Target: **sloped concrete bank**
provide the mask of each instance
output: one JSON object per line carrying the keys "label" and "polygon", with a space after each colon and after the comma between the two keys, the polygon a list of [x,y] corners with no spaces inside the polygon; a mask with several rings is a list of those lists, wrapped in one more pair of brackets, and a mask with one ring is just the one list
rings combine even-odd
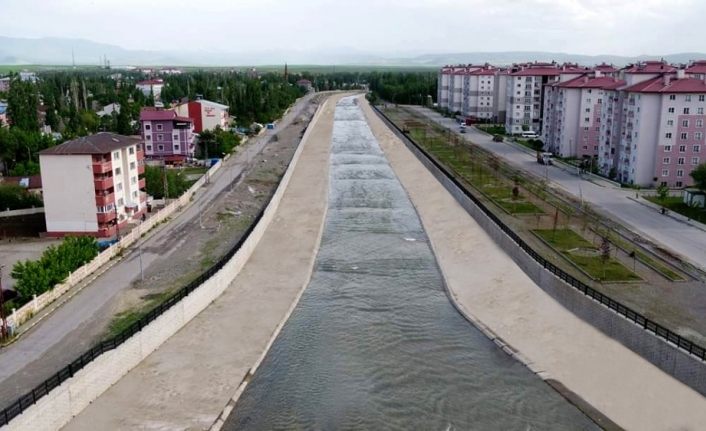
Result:
{"label": "sloped concrete bank", "polygon": [[541,267],[506,235],[451,181],[412,144],[391,129],[366,103],[364,107],[372,128],[419,213],[447,283],[451,298],[462,312],[509,353],[525,364],[547,381],[555,380],[620,426],[629,429],[698,429],[706,420],[706,399],[693,388],[704,390],[705,364],[663,341],[565,284]]}

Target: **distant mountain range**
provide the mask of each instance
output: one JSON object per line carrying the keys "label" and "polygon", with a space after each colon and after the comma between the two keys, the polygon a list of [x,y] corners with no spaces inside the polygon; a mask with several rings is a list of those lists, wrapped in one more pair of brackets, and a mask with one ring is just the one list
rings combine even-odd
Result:
{"label": "distant mountain range", "polygon": [[632,57],[609,55],[588,56],[563,53],[519,51],[505,52],[479,52],[430,54],[411,56],[386,56],[373,54],[351,48],[334,49],[318,51],[288,50],[273,50],[242,52],[167,51],[130,50],[118,46],[81,39],[51,38],[32,39],[5,37],[0,36],[0,65],[71,65],[73,60],[78,65],[99,65],[105,56],[112,65],[224,66],[267,65],[287,63],[292,64],[433,67],[449,64],[488,63],[503,65],[526,61],[543,61],[572,62],[589,65],[603,62],[621,65],[643,60],[664,58],[667,62],[684,63],[694,59],[706,59],[706,53],[681,53],[661,55],[644,55]]}

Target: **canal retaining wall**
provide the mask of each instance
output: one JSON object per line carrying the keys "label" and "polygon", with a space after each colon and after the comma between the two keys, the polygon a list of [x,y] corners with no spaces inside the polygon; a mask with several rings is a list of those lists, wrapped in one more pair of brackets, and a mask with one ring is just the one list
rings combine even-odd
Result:
{"label": "canal retaining wall", "polygon": [[627,319],[600,302],[568,284],[548,270],[523,249],[493,220],[438,166],[412,141],[379,112],[374,110],[392,129],[406,146],[484,230],[536,284],[564,307],[573,313],[638,354],[662,370],[703,395],[706,395],[706,362]]}

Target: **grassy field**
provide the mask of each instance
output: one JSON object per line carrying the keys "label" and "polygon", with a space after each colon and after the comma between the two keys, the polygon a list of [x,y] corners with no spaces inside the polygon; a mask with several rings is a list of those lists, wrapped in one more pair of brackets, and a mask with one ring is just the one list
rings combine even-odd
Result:
{"label": "grassy field", "polygon": [[598,250],[593,244],[582,237],[571,229],[540,229],[532,231],[537,235],[592,277],[604,281],[636,281],[641,279],[638,276],[615,259],[611,257],[604,261]]}
{"label": "grassy field", "polygon": [[664,200],[660,200],[658,196],[645,196],[646,199],[656,204],[664,207],[670,210],[685,216],[693,220],[706,224],[706,208],[694,208],[684,204],[681,197],[668,197]]}

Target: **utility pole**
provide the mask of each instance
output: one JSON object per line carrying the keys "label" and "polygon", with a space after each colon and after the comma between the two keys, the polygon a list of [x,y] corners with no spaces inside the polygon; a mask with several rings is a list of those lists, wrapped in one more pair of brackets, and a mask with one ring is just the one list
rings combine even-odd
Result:
{"label": "utility pole", "polygon": [[4,339],[8,336],[7,323],[5,314],[4,303],[4,293],[2,287],[2,272],[4,268],[4,265],[0,265],[0,318],[1,322],[0,335],[0,339]]}

